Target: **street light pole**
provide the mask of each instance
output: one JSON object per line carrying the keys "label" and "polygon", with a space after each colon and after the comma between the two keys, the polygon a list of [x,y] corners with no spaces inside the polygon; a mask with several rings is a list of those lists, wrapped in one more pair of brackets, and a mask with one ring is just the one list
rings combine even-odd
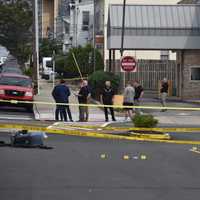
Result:
{"label": "street light pole", "polygon": [[53,75],[52,79],[53,85],[53,89],[55,86],[55,50],[53,50],[53,59],[52,57],[53,61]]}
{"label": "street light pole", "polygon": [[[123,3],[123,7],[122,22],[122,27],[121,42],[121,48],[120,53],[121,51],[121,58],[123,56],[124,46],[124,35],[125,23],[125,19],[126,5],[126,0],[124,0]],[[124,72],[124,87],[125,89],[126,81],[126,74],[125,73],[127,72]]]}
{"label": "street light pole", "polygon": [[124,36],[125,22],[125,12],[126,4],[126,0],[124,0],[123,3],[123,7],[122,22],[122,28],[121,43],[121,56],[123,56],[124,44]]}
{"label": "street light pole", "polygon": [[96,1],[94,0],[93,5],[94,3],[94,9],[93,13],[94,11],[93,18],[93,70],[95,73],[96,69],[96,51],[95,53],[96,49],[96,40],[95,42],[96,38],[96,30],[95,29],[96,23],[95,19],[96,21],[95,17],[96,13]]}
{"label": "street light pole", "polygon": [[39,42],[38,19],[38,0],[33,0],[33,12],[34,28],[33,35],[34,33],[33,38],[34,38],[33,51],[33,62],[34,66],[32,67],[34,67],[33,72],[33,77],[34,81],[37,86],[37,93],[38,95],[40,91],[39,88]]}

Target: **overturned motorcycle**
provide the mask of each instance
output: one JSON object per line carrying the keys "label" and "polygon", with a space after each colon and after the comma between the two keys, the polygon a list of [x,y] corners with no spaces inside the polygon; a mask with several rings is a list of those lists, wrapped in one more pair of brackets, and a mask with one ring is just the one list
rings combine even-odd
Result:
{"label": "overturned motorcycle", "polygon": [[27,148],[32,148],[49,149],[53,149],[53,147],[47,146],[44,143],[44,139],[46,139],[49,137],[43,132],[37,132],[25,130],[21,130],[11,135],[10,139],[10,143],[7,143],[3,141],[0,141],[0,146],[20,147]]}

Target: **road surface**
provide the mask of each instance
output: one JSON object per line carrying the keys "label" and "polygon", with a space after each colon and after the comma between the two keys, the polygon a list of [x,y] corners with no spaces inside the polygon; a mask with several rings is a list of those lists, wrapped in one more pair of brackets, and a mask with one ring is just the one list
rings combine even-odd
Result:
{"label": "road surface", "polygon": [[[166,200],[179,199],[183,200],[194,199],[199,199],[200,193],[200,175],[199,170],[200,158],[200,154],[189,151],[194,147],[190,145],[165,144],[161,143],[149,143],[125,141],[85,138],[57,135],[50,135],[47,144],[55,148],[52,150],[30,149],[2,147],[0,151],[1,164],[0,165],[0,195],[2,200],[9,200],[13,199],[18,200],[28,199],[35,200],[42,200],[46,199],[51,200],[59,199],[82,200],[103,200],[101,199],[119,200],[123,199],[130,200],[136,199],[141,200],[157,199]],[[0,133],[0,140],[9,140],[9,135],[6,133]]]}

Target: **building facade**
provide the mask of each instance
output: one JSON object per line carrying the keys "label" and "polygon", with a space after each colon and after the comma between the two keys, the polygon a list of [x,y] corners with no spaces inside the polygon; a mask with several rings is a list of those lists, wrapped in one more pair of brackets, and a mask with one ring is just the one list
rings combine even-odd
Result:
{"label": "building facade", "polygon": [[[131,55],[137,58],[138,59],[152,59],[157,60],[169,58],[167,59],[172,60],[176,60],[176,53],[175,53],[171,51],[152,51],[148,50],[150,51],[128,51],[130,52],[124,51],[124,55]],[[104,52],[105,58],[104,56],[105,62],[105,64],[107,59],[108,61],[109,56],[107,48],[107,41],[106,37],[107,35],[107,31],[106,26],[107,28],[108,15],[109,5],[112,4],[122,4],[123,2],[123,0],[104,0],[104,25],[105,23],[104,30],[104,34],[105,38],[104,45]],[[176,4],[180,1],[178,0],[166,0],[168,1],[160,0],[127,0],[126,3],[129,4],[158,4],[162,5],[167,4]],[[120,59],[120,53],[118,50],[116,53],[116,58]]]}

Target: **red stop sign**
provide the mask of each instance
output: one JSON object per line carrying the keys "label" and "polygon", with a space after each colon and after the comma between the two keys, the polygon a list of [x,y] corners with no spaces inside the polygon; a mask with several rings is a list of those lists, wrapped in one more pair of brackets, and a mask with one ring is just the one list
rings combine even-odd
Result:
{"label": "red stop sign", "polygon": [[121,67],[123,71],[128,72],[136,72],[137,70],[137,66],[136,59],[134,57],[130,56],[124,56],[121,60]]}

